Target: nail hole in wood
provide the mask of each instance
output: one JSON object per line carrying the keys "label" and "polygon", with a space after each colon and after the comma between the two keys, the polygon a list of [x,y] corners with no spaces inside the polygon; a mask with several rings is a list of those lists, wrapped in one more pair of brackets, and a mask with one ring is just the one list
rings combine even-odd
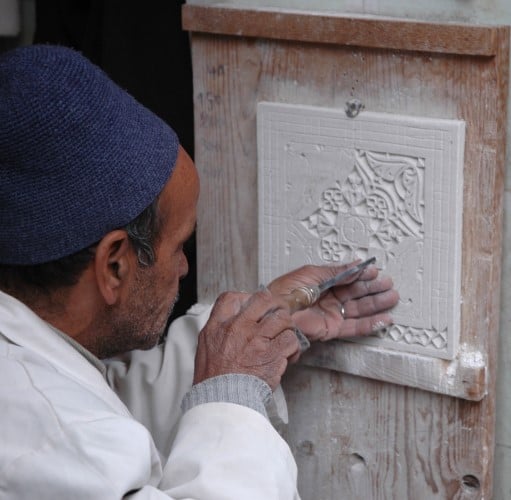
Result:
{"label": "nail hole in wood", "polygon": [[357,453],[352,453],[349,457],[349,463],[352,471],[355,472],[357,471],[360,472],[366,469],[366,462],[364,458],[364,457]]}
{"label": "nail hole in wood", "polygon": [[311,441],[307,440],[305,440],[298,444],[297,451],[302,454],[305,455],[310,456],[314,454],[314,445]]}
{"label": "nail hole in wood", "polygon": [[476,476],[472,475],[464,475],[462,479],[462,484],[465,489],[470,491],[475,490],[479,490],[480,486],[480,482],[478,478]]}

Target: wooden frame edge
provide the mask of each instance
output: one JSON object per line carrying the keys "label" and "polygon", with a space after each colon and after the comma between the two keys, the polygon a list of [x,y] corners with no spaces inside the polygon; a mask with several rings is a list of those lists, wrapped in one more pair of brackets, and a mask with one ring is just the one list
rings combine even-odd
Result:
{"label": "wooden frame edge", "polygon": [[417,363],[417,354],[388,350],[383,355],[381,348],[353,343],[344,341],[339,349],[337,341],[332,341],[324,344],[315,344],[302,357],[300,363],[307,366],[319,367],[372,379],[420,389],[472,401],[480,401],[486,396],[488,387],[488,372],[486,364],[481,353],[461,351],[454,360],[446,360],[421,356],[421,363]]}
{"label": "wooden frame edge", "polygon": [[186,31],[223,35],[309,42],[394,50],[440,53],[490,57],[495,56],[499,51],[501,38],[503,30],[509,38],[509,28],[505,26],[493,26],[444,23],[435,23],[379,17],[359,16],[350,16],[276,9],[250,9],[212,5],[206,6],[184,4],[182,8],[182,25]]}

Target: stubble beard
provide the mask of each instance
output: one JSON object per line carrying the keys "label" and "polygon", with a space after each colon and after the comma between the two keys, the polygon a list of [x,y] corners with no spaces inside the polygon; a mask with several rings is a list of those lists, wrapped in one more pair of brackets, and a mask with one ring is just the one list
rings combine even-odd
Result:
{"label": "stubble beard", "polygon": [[111,322],[110,335],[99,339],[98,350],[100,354],[99,359],[111,357],[134,350],[148,350],[162,342],[166,338],[168,320],[179,297],[179,293],[170,304],[164,314],[159,310],[161,305],[157,300],[157,296],[152,289],[155,282],[150,279],[145,280],[137,279],[131,293],[132,301],[121,310],[115,312]]}

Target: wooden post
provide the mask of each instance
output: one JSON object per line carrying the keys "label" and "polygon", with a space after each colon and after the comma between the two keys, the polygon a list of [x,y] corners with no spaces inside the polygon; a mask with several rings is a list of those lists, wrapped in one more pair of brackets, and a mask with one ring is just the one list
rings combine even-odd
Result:
{"label": "wooden post", "polygon": [[374,351],[372,365],[351,358],[351,370],[342,346],[315,346],[307,362],[310,366],[297,366],[289,372],[284,385],[289,398],[290,424],[286,435],[298,461],[300,473],[299,485],[303,499],[402,499],[491,498],[494,441],[496,356],[498,330],[509,46],[509,28],[412,22],[400,20],[266,10],[187,5],[183,9],[183,27],[192,33],[196,142],[195,157],[202,181],[198,226],[198,252],[199,299],[209,302],[225,289],[255,289],[257,285],[257,181],[256,105],[259,100],[342,108],[348,99],[357,97],[372,111],[464,120],[466,124],[462,266],[461,349],[480,353],[484,367],[457,372],[464,394],[440,395],[418,375],[410,388],[404,378],[374,372],[379,352]]}

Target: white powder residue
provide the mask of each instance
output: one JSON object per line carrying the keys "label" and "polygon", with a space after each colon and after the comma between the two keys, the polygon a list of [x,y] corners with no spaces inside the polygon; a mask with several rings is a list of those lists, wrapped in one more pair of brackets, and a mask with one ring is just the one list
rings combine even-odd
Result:
{"label": "white powder residue", "polygon": [[465,367],[478,368],[485,366],[485,360],[483,354],[479,351],[470,350],[466,344],[462,344],[460,347],[459,358],[460,364]]}

